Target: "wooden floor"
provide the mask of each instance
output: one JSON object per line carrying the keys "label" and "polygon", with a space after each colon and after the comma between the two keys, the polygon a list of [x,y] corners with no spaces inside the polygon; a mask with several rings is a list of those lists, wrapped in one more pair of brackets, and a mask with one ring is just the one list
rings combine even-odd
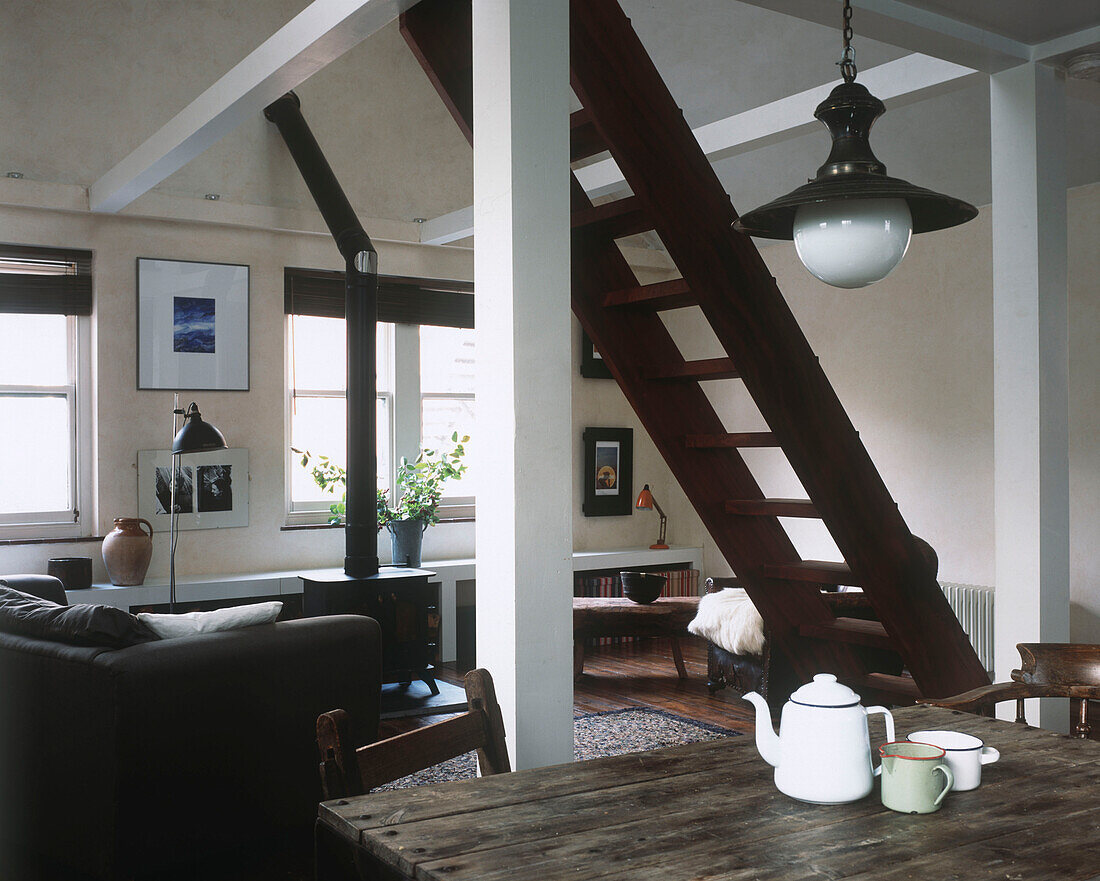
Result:
{"label": "wooden floor", "polygon": [[[680,640],[689,680],[679,681],[672,656],[670,640],[661,638],[643,639],[621,645],[595,648],[586,653],[584,673],[574,686],[574,710],[576,714],[602,712],[633,707],[653,707],[684,717],[747,733],[753,729],[754,715],[753,707],[728,688],[710,696],[706,686],[706,643],[695,637],[684,637]],[[440,671],[441,679],[459,684],[461,679],[453,670],[444,668]],[[392,734],[416,725],[403,724],[402,728],[391,727],[387,733]],[[437,722],[439,717],[428,717],[424,723]]]}

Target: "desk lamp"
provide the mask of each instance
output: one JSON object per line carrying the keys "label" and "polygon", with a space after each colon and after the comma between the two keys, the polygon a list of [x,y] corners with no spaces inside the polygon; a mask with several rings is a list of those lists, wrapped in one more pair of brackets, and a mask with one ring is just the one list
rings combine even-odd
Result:
{"label": "desk lamp", "polygon": [[[176,500],[177,485],[179,480],[181,457],[186,454],[227,448],[227,443],[222,433],[211,424],[203,421],[196,403],[192,401],[185,411],[179,408],[179,397],[177,393],[174,400],[172,458],[170,500],[170,612],[175,613],[176,594],[175,559],[178,531],[178,520],[179,510]],[[176,427],[179,416],[183,416],[184,424],[177,432]]]}
{"label": "desk lamp", "polygon": [[640,510],[656,510],[660,518],[659,536],[657,542],[649,547],[652,549],[669,549],[666,540],[666,535],[667,517],[656,501],[651,492],[648,484],[645,484],[638,497],[636,503],[636,508]]}

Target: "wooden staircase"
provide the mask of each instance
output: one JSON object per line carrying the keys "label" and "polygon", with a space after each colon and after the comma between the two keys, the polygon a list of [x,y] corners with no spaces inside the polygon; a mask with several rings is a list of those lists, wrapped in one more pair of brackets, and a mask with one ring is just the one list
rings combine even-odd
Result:
{"label": "wooden staircase", "polygon": [[[572,177],[572,307],[715,541],[764,618],[772,638],[772,699],[784,700],[791,689],[818,672],[833,671],[868,702],[910,703],[922,696],[942,697],[987,684],[989,679],[937,583],[935,552],[910,532],[751,239],[733,231],[734,207],[616,0],[572,0],[570,11],[571,86],[583,107],[571,117],[571,155],[574,162],[609,150],[634,195],[595,206]],[[467,137],[472,139],[471,21],[469,0],[422,0],[402,16],[402,32]],[[808,499],[766,499],[739,450],[780,447],[808,494]],[[642,286],[615,243],[618,238],[656,230],[682,278]],[[658,313],[696,306],[707,319],[727,357],[686,361]],[[770,430],[730,433],[703,392],[705,383],[733,379],[744,383]],[[823,520],[846,563],[802,560],[781,523],[781,516]],[[822,587],[837,584],[861,586],[875,607],[878,623],[835,617],[819,594]],[[881,672],[903,666],[912,677]],[[901,660],[883,665],[883,655]]]}

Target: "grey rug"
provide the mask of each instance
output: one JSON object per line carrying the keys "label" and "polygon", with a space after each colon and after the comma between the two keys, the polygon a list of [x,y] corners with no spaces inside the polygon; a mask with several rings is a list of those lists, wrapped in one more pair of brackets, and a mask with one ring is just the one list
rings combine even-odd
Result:
{"label": "grey rug", "polygon": [[[629,708],[601,713],[582,715],[574,718],[574,757],[578,761],[734,736],[739,736],[738,732],[652,708]],[[472,752],[377,788],[381,790],[389,790],[476,777],[476,753]]]}

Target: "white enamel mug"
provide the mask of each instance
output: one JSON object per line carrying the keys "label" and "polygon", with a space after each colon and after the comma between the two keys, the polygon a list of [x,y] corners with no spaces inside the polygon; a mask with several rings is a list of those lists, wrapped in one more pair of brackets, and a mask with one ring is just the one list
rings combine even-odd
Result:
{"label": "white enamel mug", "polygon": [[943,730],[927,730],[910,733],[906,740],[934,745],[943,749],[946,754],[946,760],[954,776],[953,791],[973,790],[980,785],[983,765],[995,762],[1001,757],[999,751],[993,747],[985,746],[982,740],[966,733]]}

